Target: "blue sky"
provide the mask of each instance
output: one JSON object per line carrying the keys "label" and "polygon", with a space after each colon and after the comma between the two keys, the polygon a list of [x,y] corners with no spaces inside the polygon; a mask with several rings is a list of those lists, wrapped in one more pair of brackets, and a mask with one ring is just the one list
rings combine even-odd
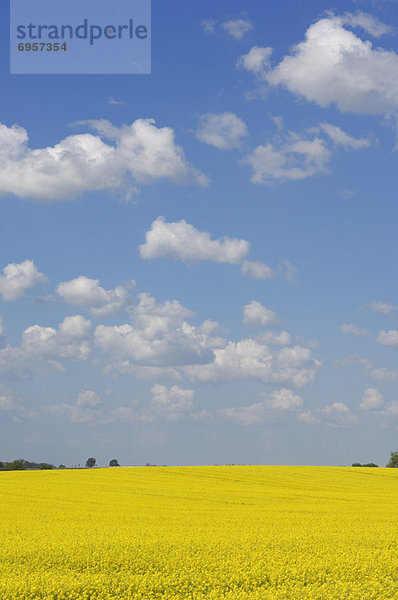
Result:
{"label": "blue sky", "polygon": [[385,463],[397,444],[398,410],[398,337],[396,165],[398,96],[397,2],[284,2],[282,6],[258,1],[152,2],[152,75],[9,75],[8,10],[2,5],[0,128],[0,317],[0,459],[21,457],[75,466],[93,455],[101,465],[117,457],[121,464],[201,464],[224,463],[290,464],[350,464],[354,461]]}

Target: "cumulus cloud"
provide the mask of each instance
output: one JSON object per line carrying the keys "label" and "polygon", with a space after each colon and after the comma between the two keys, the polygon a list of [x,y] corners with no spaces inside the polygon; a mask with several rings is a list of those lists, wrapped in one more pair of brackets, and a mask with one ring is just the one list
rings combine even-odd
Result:
{"label": "cumulus cloud", "polygon": [[285,331],[281,331],[280,333],[276,333],[269,331],[262,333],[258,336],[258,340],[268,345],[283,346],[287,346],[292,344],[292,339],[289,333]]}
{"label": "cumulus cloud", "polygon": [[254,171],[250,181],[257,183],[270,183],[275,180],[301,180],[315,175],[329,172],[329,163],[332,157],[332,150],[341,147],[346,150],[356,150],[369,147],[372,143],[366,138],[356,138],[350,135],[337,126],[325,123],[318,126],[309,128],[299,133],[288,130],[284,128],[283,120],[279,117],[273,117],[279,131],[273,140],[257,147],[247,156],[242,160],[243,164],[249,164]]}
{"label": "cumulus cloud", "polygon": [[320,407],[313,411],[308,410],[301,413],[297,417],[299,421],[308,424],[317,424],[321,423],[330,427],[339,428],[345,428],[352,424],[356,419],[355,415],[354,415],[346,404],[340,402],[336,402],[331,404],[327,404]]}
{"label": "cumulus cloud", "polygon": [[152,422],[157,420],[170,421],[177,421],[182,419],[190,421],[197,421],[207,419],[211,419],[212,415],[208,411],[196,408],[193,400],[194,396],[194,390],[190,389],[184,389],[176,385],[174,385],[169,388],[163,385],[156,384],[151,388],[152,398],[148,405],[142,408],[138,407],[137,403],[133,402],[131,406],[119,407],[113,410],[113,415],[116,420],[120,420],[132,422]]}
{"label": "cumulus cloud", "polygon": [[[387,32],[388,27],[369,15],[358,13],[341,16],[330,15],[317,21],[308,28],[304,40],[293,47],[290,54],[284,57],[279,64],[271,69],[269,60],[270,48],[254,48],[239,61],[241,65],[272,86],[283,86],[291,92],[323,107],[334,104],[343,112],[350,112],[362,114],[386,114],[395,113],[398,107],[398,55],[393,51],[373,46],[369,40],[364,41],[346,27],[359,26],[374,37]],[[250,60],[250,54],[253,50],[253,61]],[[264,59],[260,59],[262,52]]]}
{"label": "cumulus cloud", "polygon": [[378,367],[373,364],[370,360],[357,354],[353,354],[348,356],[342,360],[337,361],[337,366],[350,366],[354,364],[361,366],[368,375],[374,380],[392,384],[398,381],[398,370],[393,370],[383,367]]}
{"label": "cumulus cloud", "polygon": [[336,145],[341,146],[348,148],[356,149],[367,148],[371,146],[371,141],[367,138],[356,138],[350,135],[345,132],[338,126],[327,123],[322,123],[320,127],[329,137]]}
{"label": "cumulus cloud", "polygon": [[[207,181],[205,176],[197,171],[187,162],[182,148],[175,143],[174,131],[169,127],[157,128],[153,119],[138,119],[131,124],[118,128],[103,120],[80,122],[79,125],[89,124],[99,135],[87,133],[68,136],[52,147],[37,149],[29,148],[27,131],[18,125],[14,125],[10,128],[0,123],[0,194],[10,194],[23,198],[30,198],[50,202],[73,198],[87,191],[104,190],[122,190],[127,197],[132,196],[138,184],[148,184],[159,179],[165,179],[177,183],[193,183],[206,186]],[[102,138],[108,139],[112,143],[105,143]]]}
{"label": "cumulus cloud", "polygon": [[393,330],[385,331],[383,330],[379,332],[379,333],[376,340],[376,343],[380,345],[395,347],[398,347],[398,332],[397,330]]}
{"label": "cumulus cloud", "polygon": [[259,327],[269,327],[279,322],[279,320],[275,312],[267,308],[257,301],[253,301],[243,307],[243,321],[245,325],[256,328]]}
{"label": "cumulus cloud", "polygon": [[145,233],[145,243],[139,246],[139,251],[142,258],[147,259],[164,258],[169,257],[186,262],[205,260],[220,263],[240,264],[242,273],[252,278],[265,279],[272,276],[272,270],[265,263],[244,260],[249,253],[250,245],[245,239],[231,238],[227,236],[213,240],[208,232],[198,230],[192,225],[183,220],[176,222],[168,222],[161,216],[151,223],[151,229]]}
{"label": "cumulus cloud", "polygon": [[69,304],[89,309],[96,318],[105,317],[119,310],[124,304],[128,296],[128,292],[124,286],[118,286],[112,290],[106,290],[99,285],[99,280],[91,279],[82,275],[77,278],[70,281],[60,283],[57,288],[57,293]]}
{"label": "cumulus cloud", "polygon": [[264,423],[268,420],[279,416],[290,411],[298,411],[303,405],[303,400],[299,395],[295,394],[289,389],[284,388],[274,391],[266,396],[264,393],[264,398],[259,402],[246,406],[224,408],[218,411],[222,416],[238,425],[248,426],[251,425],[259,425]]}
{"label": "cumulus cloud", "polygon": [[254,279],[267,279],[273,277],[273,272],[271,268],[267,265],[259,261],[252,261],[244,260],[240,269],[240,273]]}
{"label": "cumulus cloud", "polygon": [[222,27],[233,39],[237,40],[241,40],[247,32],[249,32],[253,27],[253,26],[250,20],[246,18],[238,18],[234,19],[228,20],[222,23]]}
{"label": "cumulus cloud", "polygon": [[242,18],[230,19],[225,21],[220,24],[213,18],[209,18],[201,20],[201,26],[204,32],[208,34],[216,34],[220,33],[220,28],[229,35],[229,36],[238,41],[242,40],[246,33],[250,31],[253,27],[252,23],[247,17],[240,17]]}
{"label": "cumulus cloud", "polygon": [[214,361],[208,364],[187,365],[184,369],[186,375],[192,380],[198,382],[226,382],[255,379],[265,383],[292,385],[296,387],[302,387],[313,381],[321,362],[311,357],[311,349],[300,346],[285,347],[279,350],[273,351],[265,344],[250,337],[237,342],[229,341],[225,348],[214,348]]}
{"label": "cumulus cloud", "polygon": [[359,337],[365,337],[369,335],[369,333],[366,329],[362,328],[354,324],[342,324],[344,325],[340,326],[340,331],[343,333],[348,334]]}
{"label": "cumulus cloud", "polygon": [[110,355],[114,362],[114,368],[125,371],[129,369],[134,370],[135,366],[148,367],[173,367],[193,363],[210,362],[213,357],[212,347],[224,342],[218,338],[212,337],[206,322],[201,326],[197,327],[186,321],[195,314],[184,307],[177,301],[167,301],[161,304],[148,294],[144,293],[139,295],[139,301],[138,305],[129,309],[132,325],[126,324],[119,326],[108,326],[100,325],[96,328],[95,337],[97,344],[105,353]]}
{"label": "cumulus cloud", "polygon": [[29,260],[26,260],[18,264],[14,263],[8,264],[3,270],[3,275],[0,275],[0,293],[5,301],[12,301],[17,300],[27,293],[28,289],[41,283],[46,281],[46,277],[38,271],[33,261]]}
{"label": "cumulus cloud", "polygon": [[249,252],[249,244],[246,240],[226,237],[215,240],[212,240],[208,232],[200,231],[183,220],[172,223],[167,223],[163,217],[158,217],[152,224],[150,230],[145,233],[146,242],[138,247],[142,258],[149,259],[169,257],[184,261],[208,260],[220,263],[224,262],[238,264]]}
{"label": "cumulus cloud", "polygon": [[287,259],[284,260],[279,262],[278,265],[278,271],[282,278],[286,280],[287,281],[294,282],[297,271],[297,268],[290,263]]}
{"label": "cumulus cloud", "polygon": [[213,114],[209,113],[201,115],[199,119],[199,126],[195,133],[197,139],[205,143],[216,147],[220,149],[231,149],[240,147],[242,143],[243,138],[248,135],[247,127],[243,121],[233,113],[226,112],[221,114]]}
{"label": "cumulus cloud", "polygon": [[66,403],[62,403],[58,405],[45,406],[48,411],[60,415],[65,415],[74,423],[86,423],[91,422],[99,418],[103,413],[101,406],[101,400],[95,391],[91,390],[81,390],[78,395],[75,402],[71,404]]}
{"label": "cumulus cloud", "polygon": [[333,427],[337,427],[342,428],[346,427],[355,421],[355,417],[347,405],[340,402],[336,402],[329,405],[325,405],[319,409],[319,414],[322,418],[326,425]]}
{"label": "cumulus cloud", "polygon": [[380,301],[372,301],[364,306],[368,308],[374,312],[382,314],[388,316],[394,313],[398,308],[398,307],[393,305],[389,303],[385,303]]}
{"label": "cumulus cloud", "polygon": [[381,408],[383,405],[383,395],[375,388],[367,388],[361,398],[360,408],[364,410],[373,410]]}
{"label": "cumulus cloud", "polygon": [[242,55],[237,62],[237,66],[243,68],[259,77],[262,77],[270,67],[270,61],[272,53],[272,48],[268,47],[253,46],[247,54]]}
{"label": "cumulus cloud", "polygon": [[210,34],[215,32],[216,22],[216,20],[212,18],[207,18],[209,19],[205,19],[201,20],[201,26],[204,32]]}
{"label": "cumulus cloud", "polygon": [[44,327],[36,324],[25,329],[22,335],[22,349],[32,356],[47,358],[55,360],[66,359],[77,361],[83,361],[87,359],[91,351],[89,338],[91,325],[90,321],[79,315],[66,317],[59,325],[57,330],[51,327]]}
{"label": "cumulus cloud", "polygon": [[7,338],[4,331],[3,323],[3,319],[4,318],[0,317],[0,350],[6,347],[7,343]]}

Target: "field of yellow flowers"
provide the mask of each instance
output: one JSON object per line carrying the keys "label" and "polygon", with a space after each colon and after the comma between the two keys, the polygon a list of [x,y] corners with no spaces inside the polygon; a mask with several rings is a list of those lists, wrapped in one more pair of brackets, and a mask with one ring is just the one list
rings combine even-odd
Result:
{"label": "field of yellow flowers", "polygon": [[398,469],[262,466],[211,466],[207,467],[154,467],[0,473],[0,600],[123,600],[127,599],[200,600],[379,600],[398,599]]}

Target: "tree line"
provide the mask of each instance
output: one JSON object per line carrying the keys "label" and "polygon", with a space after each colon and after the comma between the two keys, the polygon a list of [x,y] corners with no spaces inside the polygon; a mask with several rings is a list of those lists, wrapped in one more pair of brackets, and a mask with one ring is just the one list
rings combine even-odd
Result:
{"label": "tree line", "polygon": [[[64,469],[67,467],[61,463],[58,467],[50,463],[42,462],[39,463],[25,460],[26,459],[17,459],[9,462],[5,461],[0,461],[0,471],[28,470],[45,470],[60,469]],[[87,459],[85,464],[86,468],[91,468],[96,466],[96,459],[92,457]],[[111,459],[109,462],[109,467],[116,467],[120,466],[117,459]]]}

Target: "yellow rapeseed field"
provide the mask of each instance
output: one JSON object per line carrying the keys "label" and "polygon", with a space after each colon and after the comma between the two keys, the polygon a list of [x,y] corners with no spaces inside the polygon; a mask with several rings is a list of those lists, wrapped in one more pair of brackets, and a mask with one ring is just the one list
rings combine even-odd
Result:
{"label": "yellow rapeseed field", "polygon": [[211,466],[207,467],[157,467],[0,473],[0,600],[122,600],[126,599],[201,600],[227,599],[232,600],[379,600],[398,599],[398,470],[368,468],[258,466]]}

